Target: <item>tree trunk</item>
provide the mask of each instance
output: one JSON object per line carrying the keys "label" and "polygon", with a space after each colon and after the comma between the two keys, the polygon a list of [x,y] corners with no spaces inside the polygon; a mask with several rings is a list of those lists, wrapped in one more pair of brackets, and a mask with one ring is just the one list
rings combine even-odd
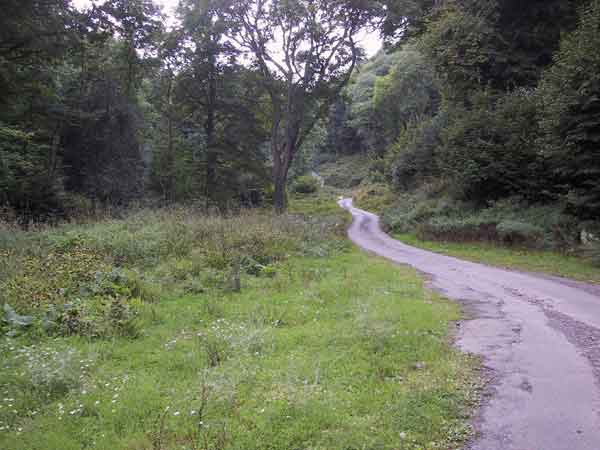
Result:
{"label": "tree trunk", "polygon": [[213,200],[216,182],[216,177],[218,158],[215,148],[215,118],[217,94],[216,77],[216,51],[211,38],[208,60],[208,83],[206,97],[207,95],[207,115],[205,123],[206,143],[207,147],[206,160],[206,175],[205,186],[206,208],[209,208],[211,200]]}
{"label": "tree trunk", "polygon": [[165,199],[166,203],[172,203],[174,199],[175,183],[175,155],[173,137],[173,123],[172,116],[173,108],[172,91],[173,75],[171,71],[169,74],[167,94],[167,107],[168,135],[167,179],[167,184],[165,194]]}
{"label": "tree trunk", "polygon": [[279,214],[283,213],[287,208],[287,195],[286,191],[287,179],[292,155],[293,155],[292,149],[286,146],[282,146],[275,137],[272,141],[273,171],[274,194],[273,201],[275,211]]}
{"label": "tree trunk", "polygon": [[284,212],[287,207],[286,184],[286,179],[281,176],[274,176],[274,206],[276,213],[280,214]]}

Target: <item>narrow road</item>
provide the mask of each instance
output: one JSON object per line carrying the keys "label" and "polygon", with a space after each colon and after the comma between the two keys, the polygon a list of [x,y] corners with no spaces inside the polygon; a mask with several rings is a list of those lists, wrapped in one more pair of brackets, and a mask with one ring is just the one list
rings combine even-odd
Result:
{"label": "narrow road", "polygon": [[378,216],[352,206],[352,199],[343,199],[338,204],[352,213],[354,220],[348,231],[349,238],[360,247],[397,263],[408,264],[428,276],[431,287],[447,297],[461,302],[472,319],[460,323],[457,345],[465,351],[480,355],[493,380],[476,422],[477,436],[468,448],[474,450],[600,450],[600,287],[561,279],[495,268],[433,253],[406,245],[391,238],[380,230]]}

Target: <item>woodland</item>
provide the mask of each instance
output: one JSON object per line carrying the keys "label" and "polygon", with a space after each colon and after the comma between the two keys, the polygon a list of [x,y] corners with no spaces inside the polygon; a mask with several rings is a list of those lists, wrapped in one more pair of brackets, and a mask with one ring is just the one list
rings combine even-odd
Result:
{"label": "woodland", "polygon": [[[170,16],[151,0],[98,0],[78,9],[71,0],[3,0],[0,18],[0,410],[0,448],[24,450],[126,449],[131,450],[250,450],[333,449],[431,450],[463,448],[477,436],[478,408],[489,395],[489,368],[481,371],[482,359],[452,346],[465,313],[461,305],[431,290],[418,271],[360,251],[346,238],[351,216],[337,201],[379,214],[386,232],[405,243],[468,260],[598,284],[600,278],[600,0],[181,0]],[[368,56],[361,39],[376,36],[383,44],[378,54]],[[559,315],[535,296],[530,302]]]}
{"label": "woodland", "polygon": [[0,121],[2,171],[0,175],[1,203],[15,212],[20,221],[43,220],[72,215],[85,210],[127,205],[134,201],[151,199],[162,205],[192,201],[223,209],[230,203],[252,205],[268,197],[280,211],[285,208],[285,189],[292,160],[313,126],[343,86],[362,54],[353,37],[374,20],[379,6],[370,2],[319,1],[315,2],[252,2],[205,0],[180,2],[177,12],[177,25],[167,29],[162,11],[149,0],[110,0],[80,12],[66,0],[23,1],[9,0],[1,20],[0,65],[2,115]]}
{"label": "woodland", "polygon": [[460,1],[388,1],[382,28],[386,49],[360,67],[330,112],[326,142],[334,155],[366,154],[370,163],[362,195],[366,204],[382,213],[389,229],[400,233],[415,232],[423,239],[455,241],[491,241],[497,243],[569,251],[594,241],[600,215],[600,3],[596,1],[555,1],[466,0]]}
{"label": "woodland", "polygon": [[[192,202],[222,209],[237,205],[273,204],[278,211],[286,209],[286,191],[293,179],[340,155],[366,154],[371,180],[385,184],[397,195],[425,188],[459,208],[481,209],[503,201],[516,205],[552,205],[564,221],[595,222],[600,212],[599,160],[600,123],[599,70],[600,8],[597,1],[564,0],[517,2],[509,0],[431,0],[248,2],[225,0],[181,1],[175,26],[167,27],[160,8],[148,0],[112,0],[96,4],[82,13],[65,0],[23,1],[7,0],[0,33],[0,197],[5,213],[22,221],[61,219],[91,210],[122,207],[141,201],[155,205]],[[379,33],[386,45],[369,61],[354,38],[360,32]]]}

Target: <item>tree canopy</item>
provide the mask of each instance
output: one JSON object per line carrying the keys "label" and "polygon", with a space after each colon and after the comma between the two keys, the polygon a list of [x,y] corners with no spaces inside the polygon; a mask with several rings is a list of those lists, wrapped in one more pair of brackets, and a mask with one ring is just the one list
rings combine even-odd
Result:
{"label": "tree canopy", "polygon": [[[0,19],[0,202],[25,221],[69,216],[84,210],[128,205],[139,200],[164,205],[184,201],[219,209],[270,202],[283,212],[290,179],[304,174],[321,153],[366,153],[373,159],[373,176],[400,190],[414,189],[435,180],[457,199],[480,206],[511,197],[539,203],[554,203],[581,220],[597,220],[600,209],[598,134],[599,13],[597,0],[561,0],[518,2],[514,0],[180,0],[175,25],[166,30],[164,13],[152,0],[105,0],[81,13],[67,0],[24,1],[6,0],[6,13]],[[368,61],[357,40],[360,33],[379,33],[388,45]]]}

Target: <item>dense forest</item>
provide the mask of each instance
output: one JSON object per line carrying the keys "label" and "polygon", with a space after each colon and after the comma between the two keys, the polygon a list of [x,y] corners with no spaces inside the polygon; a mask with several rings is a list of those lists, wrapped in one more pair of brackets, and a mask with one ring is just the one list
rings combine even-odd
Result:
{"label": "dense forest", "polygon": [[[107,0],[81,13],[65,0],[9,1],[3,16],[0,38],[0,156],[0,200],[5,212],[23,222],[60,218],[141,201],[156,205],[191,202],[210,208],[273,203],[278,211],[286,208],[286,188],[293,178],[341,155],[367,154],[370,167],[368,181],[387,186],[389,198],[426,212],[417,218],[398,207],[388,224],[452,227],[469,212],[490,209],[522,211],[552,207],[552,218],[540,219],[567,241],[577,239],[582,228],[593,230],[600,213],[600,51],[600,5],[597,1],[567,0],[516,2],[509,0],[418,0],[279,2],[242,2],[230,0],[180,1],[174,26],[166,27],[163,12],[149,0]],[[381,35],[386,46],[369,61],[354,37],[363,30]],[[511,218],[511,224],[536,234],[539,226]]]}
{"label": "dense forest", "polygon": [[5,5],[0,38],[1,114],[0,118],[1,202],[23,220],[69,216],[85,210],[124,205],[141,199],[164,203],[197,201],[209,207],[225,207],[230,203],[254,204],[272,199],[279,210],[285,208],[285,188],[293,157],[363,55],[353,36],[372,22],[379,7],[375,2],[251,2],[207,0],[183,0],[178,5],[176,26],[164,27],[165,17],[151,0],[109,0],[80,13],[68,0],[10,1]]}
{"label": "dense forest", "polygon": [[490,227],[502,226],[491,234],[503,234],[507,241],[542,241],[544,233],[554,247],[571,247],[597,227],[600,210],[600,2],[568,0],[515,2],[510,0],[450,1],[390,1],[382,29],[388,48],[359,68],[330,115],[328,138],[324,142],[325,152],[340,154],[366,153],[371,161],[370,180],[392,189],[391,193],[378,193],[388,199],[382,206],[389,226],[399,231],[418,230],[424,237],[469,240],[489,236]]}
{"label": "dense forest", "polygon": [[0,449],[23,450],[355,450],[431,450],[469,448],[590,449],[600,440],[597,409],[600,398],[600,17],[600,0],[3,0],[0,27]]}

